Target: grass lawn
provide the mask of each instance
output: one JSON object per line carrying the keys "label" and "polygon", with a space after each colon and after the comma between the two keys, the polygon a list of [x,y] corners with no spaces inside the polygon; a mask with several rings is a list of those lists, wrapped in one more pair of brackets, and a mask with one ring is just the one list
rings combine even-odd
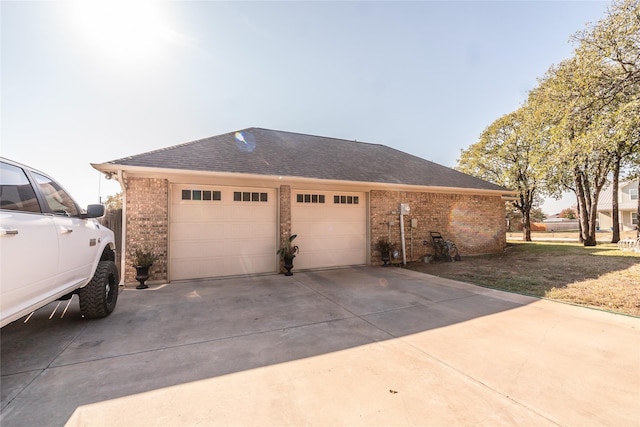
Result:
{"label": "grass lawn", "polygon": [[577,243],[549,242],[510,242],[503,253],[491,255],[466,257],[462,253],[462,262],[435,262],[427,264],[421,262],[409,263],[407,267],[417,271],[497,289],[505,290],[567,302],[636,316],[640,316],[640,253],[619,251],[615,244],[600,244],[595,247],[586,247]]}

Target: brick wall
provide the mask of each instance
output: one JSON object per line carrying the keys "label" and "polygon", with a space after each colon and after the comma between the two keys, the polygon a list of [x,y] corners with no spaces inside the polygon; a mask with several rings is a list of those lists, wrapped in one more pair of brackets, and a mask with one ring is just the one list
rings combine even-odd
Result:
{"label": "brick wall", "polygon": [[[406,255],[407,261],[418,260],[427,254],[434,254],[429,231],[439,231],[444,238],[452,240],[458,248],[461,256],[479,254],[501,252],[506,246],[506,226],[504,216],[504,203],[499,196],[481,196],[449,194],[387,191],[371,190],[370,195],[371,217],[371,259],[373,264],[381,263],[379,252],[374,248],[380,238],[386,238],[391,235],[390,241],[401,250],[401,238],[399,216],[399,205],[406,202],[410,207],[410,215],[404,215]],[[412,229],[411,222],[413,218],[417,219],[417,227]],[[413,243],[413,256],[411,256],[411,239]],[[423,241],[428,241],[428,245],[423,245]],[[394,222],[393,226],[388,225],[390,221]],[[402,256],[400,251],[400,261]]]}
{"label": "brick wall", "polygon": [[[424,255],[433,253],[429,231],[438,231],[447,239],[451,239],[456,243],[461,256],[504,251],[506,244],[504,203],[499,196],[481,196],[372,190],[370,194],[371,220],[371,264],[381,264],[380,255],[375,249],[376,242],[391,235],[391,242],[401,249],[399,214],[399,203],[408,203],[411,209],[410,214],[405,216],[405,240],[407,261],[420,260]],[[127,252],[125,275],[125,283],[135,283],[135,272],[129,252],[136,246],[154,250],[158,258],[151,269],[150,280],[167,280],[168,220],[169,188],[168,181],[163,179],[131,178],[127,182],[126,213],[126,236]],[[280,241],[286,240],[291,232],[291,186],[281,185],[279,193],[279,221]],[[417,218],[417,227],[411,228],[411,221]],[[389,228],[388,221],[394,221],[393,225]],[[423,245],[423,241],[427,241],[429,245]]]}
{"label": "brick wall", "polygon": [[[291,187],[288,185],[281,185],[279,193],[279,207],[280,205],[279,218],[280,224],[279,228],[280,234],[279,245],[288,239],[291,233]],[[282,259],[280,261],[280,270],[282,271],[284,263]]]}
{"label": "brick wall", "polygon": [[130,255],[132,249],[138,247],[148,250],[152,250],[158,258],[150,269],[150,281],[157,280],[167,280],[168,220],[168,181],[164,179],[129,178],[127,182],[126,207],[126,242],[127,252],[125,262],[126,266],[125,275],[125,283],[135,283],[135,270],[132,266],[133,262]]}

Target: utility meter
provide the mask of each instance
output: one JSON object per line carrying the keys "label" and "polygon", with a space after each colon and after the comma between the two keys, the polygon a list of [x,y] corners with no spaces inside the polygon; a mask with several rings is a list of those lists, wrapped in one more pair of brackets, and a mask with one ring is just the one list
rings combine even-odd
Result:
{"label": "utility meter", "polygon": [[408,204],[400,204],[400,214],[403,215],[408,215],[410,212],[410,208]]}

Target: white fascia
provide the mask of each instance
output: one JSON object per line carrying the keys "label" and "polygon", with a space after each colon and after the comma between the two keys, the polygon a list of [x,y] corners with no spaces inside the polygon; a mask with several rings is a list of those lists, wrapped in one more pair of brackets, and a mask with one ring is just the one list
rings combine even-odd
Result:
{"label": "white fascia", "polygon": [[126,166],[114,164],[91,164],[94,168],[105,174],[114,173],[122,176],[124,172],[128,178],[153,178],[166,179],[173,184],[206,184],[215,181],[218,185],[263,187],[268,188],[276,188],[282,185],[288,185],[292,187],[302,189],[306,188],[320,190],[338,189],[367,192],[372,190],[420,192],[493,196],[500,197],[504,200],[515,200],[518,192],[506,190],[492,190],[469,188],[413,185],[389,183],[352,181],[289,176],[267,175],[226,172],[203,171],[133,166]]}

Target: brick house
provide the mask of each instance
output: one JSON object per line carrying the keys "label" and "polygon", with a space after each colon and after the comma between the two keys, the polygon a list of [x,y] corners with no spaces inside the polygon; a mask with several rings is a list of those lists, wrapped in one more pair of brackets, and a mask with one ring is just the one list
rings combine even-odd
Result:
{"label": "brick house", "polygon": [[462,256],[503,251],[506,245],[503,197],[514,194],[507,189],[434,163],[382,145],[257,128],[233,132],[99,164],[93,164],[94,168],[120,182],[124,193],[123,266],[126,282],[134,282],[135,272],[126,254],[131,247],[152,248],[159,256],[151,271],[151,280],[169,281],[250,274],[276,273],[280,267],[276,252],[281,242],[294,233],[301,251],[295,260],[295,270],[324,268],[382,263],[374,245],[382,237],[401,247],[400,204],[409,204],[410,212],[403,216],[406,261],[414,261],[433,251],[429,231],[439,231],[446,238],[455,241]]}

